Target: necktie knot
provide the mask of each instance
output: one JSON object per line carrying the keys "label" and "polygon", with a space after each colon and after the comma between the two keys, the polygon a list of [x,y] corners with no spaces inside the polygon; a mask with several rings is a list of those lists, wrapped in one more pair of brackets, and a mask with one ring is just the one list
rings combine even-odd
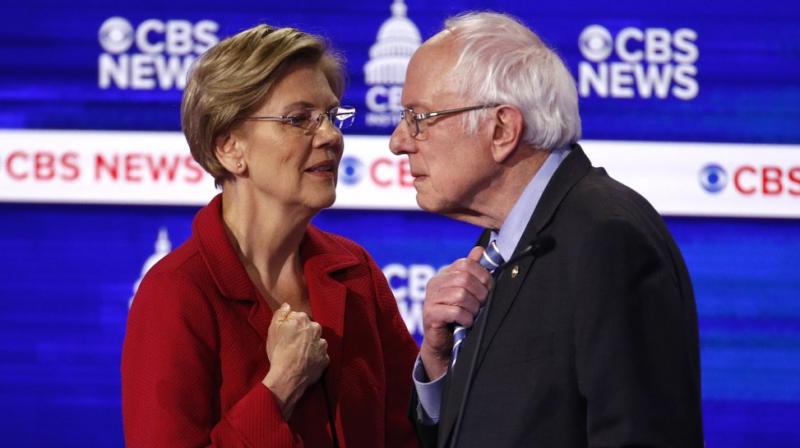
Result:
{"label": "necktie knot", "polygon": [[492,240],[486,247],[480,260],[479,259],[479,264],[491,272],[492,272],[505,262],[502,255],[500,252],[495,240]]}

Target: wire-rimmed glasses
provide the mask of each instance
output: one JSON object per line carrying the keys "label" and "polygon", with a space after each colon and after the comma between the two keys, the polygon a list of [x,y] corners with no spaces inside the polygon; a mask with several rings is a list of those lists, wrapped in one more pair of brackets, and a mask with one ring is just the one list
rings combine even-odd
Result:
{"label": "wire-rimmed glasses", "polygon": [[416,137],[422,130],[420,126],[420,122],[426,120],[437,117],[461,113],[470,111],[496,107],[501,104],[491,103],[490,104],[486,104],[456,108],[424,113],[416,113],[412,108],[407,108],[401,111],[401,118],[407,125],[411,134],[411,137]]}
{"label": "wire-rimmed glasses", "polygon": [[267,116],[252,116],[245,119],[252,121],[274,121],[303,129],[310,133],[316,131],[321,125],[324,117],[327,117],[331,124],[336,128],[341,130],[351,126],[354,120],[356,109],[350,106],[337,106],[325,111],[311,111],[303,112],[291,115]]}

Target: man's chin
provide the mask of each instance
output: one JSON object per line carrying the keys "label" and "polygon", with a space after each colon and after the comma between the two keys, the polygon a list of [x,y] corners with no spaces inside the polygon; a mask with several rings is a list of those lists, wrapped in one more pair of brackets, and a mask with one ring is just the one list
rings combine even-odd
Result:
{"label": "man's chin", "polygon": [[419,207],[424,210],[433,213],[439,213],[441,214],[446,212],[445,201],[438,200],[437,198],[433,198],[428,195],[417,192],[416,201]]}

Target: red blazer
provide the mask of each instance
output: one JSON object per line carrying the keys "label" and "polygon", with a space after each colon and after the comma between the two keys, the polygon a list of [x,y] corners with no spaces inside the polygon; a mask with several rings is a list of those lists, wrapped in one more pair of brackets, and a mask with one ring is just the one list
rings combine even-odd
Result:
{"label": "red blazer", "polygon": [[221,196],[217,196],[195,216],[192,237],[148,271],[139,288],[129,314],[122,356],[122,403],[126,445],[134,447],[198,447],[202,446],[247,447],[333,446],[334,436],[339,447],[416,446],[416,439],[406,413],[411,387],[411,370],[418,349],[398,313],[396,302],[380,269],[361,246],[310,225],[300,248],[313,317],[323,328],[323,337],[327,340],[330,363],[321,381],[308,388],[288,422],[283,419],[273,394],[261,382],[269,368],[265,345],[272,312],[251,281],[225,233],[221,216]]}

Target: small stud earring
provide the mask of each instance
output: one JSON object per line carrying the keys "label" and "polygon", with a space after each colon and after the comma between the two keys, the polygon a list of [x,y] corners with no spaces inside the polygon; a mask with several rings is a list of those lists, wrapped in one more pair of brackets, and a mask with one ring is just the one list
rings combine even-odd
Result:
{"label": "small stud earring", "polygon": [[242,164],[241,162],[237,162],[236,167],[239,169],[241,169],[243,165]]}

